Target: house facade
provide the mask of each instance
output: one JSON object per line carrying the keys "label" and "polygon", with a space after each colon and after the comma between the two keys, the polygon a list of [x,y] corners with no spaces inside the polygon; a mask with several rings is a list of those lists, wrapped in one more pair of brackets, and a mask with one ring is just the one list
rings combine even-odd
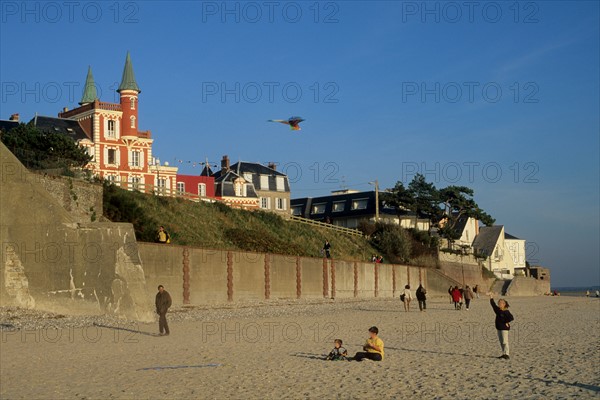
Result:
{"label": "house facade", "polygon": [[[329,222],[335,225],[350,228],[357,228],[362,221],[375,222],[377,214],[376,200],[377,196],[375,191],[368,191],[364,192],[349,190],[333,191],[329,196],[309,198],[299,198],[291,200],[291,211],[293,215],[323,222]],[[414,212],[406,212],[398,214],[395,208],[388,206],[380,198],[379,203],[379,222],[397,224],[405,228],[416,228],[420,230],[429,230],[429,219],[416,217]]]}
{"label": "house facade", "polygon": [[266,166],[259,163],[240,161],[230,166],[229,156],[224,155],[221,162],[221,170],[212,173],[215,183],[215,195],[231,206],[248,209],[259,209],[289,216],[290,198],[290,188],[288,176],[278,171],[273,163]]}
{"label": "house facade", "polygon": [[176,193],[178,197],[183,197],[195,201],[199,200],[204,201],[214,201],[215,197],[215,182],[213,177],[207,176],[177,174],[176,179]]}
{"label": "house facade", "polygon": [[509,256],[512,263],[511,270],[512,268],[513,273],[519,269],[524,269],[526,266],[526,242],[524,239],[520,239],[512,235],[505,233],[504,240],[506,249]]}
{"label": "house facade", "polygon": [[[477,219],[463,215],[459,217],[453,229],[461,236],[452,242],[449,242],[446,238],[441,242],[443,247],[446,247],[454,250],[458,250],[462,248],[470,249],[472,246],[474,241],[480,230],[479,223]],[[447,218],[446,217],[439,222],[440,228],[444,226],[447,222]]]}
{"label": "house facade", "polygon": [[487,257],[485,261],[486,267],[500,278],[507,279],[511,279],[514,275],[516,270],[520,270],[526,267],[525,241],[514,236],[506,233],[503,225],[496,225],[487,227],[481,227],[477,236],[474,241],[472,246],[477,253]]}
{"label": "house facade", "polygon": [[176,177],[178,168],[157,162],[152,151],[153,139],[150,131],[139,131],[139,96],[141,91],[136,81],[129,52],[127,54],[121,82],[117,91],[121,97],[119,103],[102,102],[98,97],[91,68],[89,68],[82,98],[78,107],[72,110],[64,109],[53,122],[58,125],[65,122],[61,120],[77,121],[86,137],[76,139],[79,144],[84,147],[93,158],[88,167],[95,175],[128,189],[136,189],[145,191],[152,190],[167,194],[174,193],[176,189]]}

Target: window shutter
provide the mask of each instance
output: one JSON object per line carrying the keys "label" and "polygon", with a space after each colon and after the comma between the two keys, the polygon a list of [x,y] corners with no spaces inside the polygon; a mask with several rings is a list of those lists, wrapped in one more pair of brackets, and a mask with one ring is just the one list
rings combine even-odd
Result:
{"label": "window shutter", "polygon": [[103,121],[103,137],[106,138],[108,137],[108,119],[104,116],[102,117]]}
{"label": "window shutter", "polygon": [[108,164],[108,149],[105,147],[104,146],[103,153],[103,157],[102,162],[101,164],[105,166]]}

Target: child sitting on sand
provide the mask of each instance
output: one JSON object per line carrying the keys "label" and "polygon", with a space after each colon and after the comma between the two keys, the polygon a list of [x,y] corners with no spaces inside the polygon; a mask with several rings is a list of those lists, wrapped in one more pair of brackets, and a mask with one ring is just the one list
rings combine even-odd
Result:
{"label": "child sitting on sand", "polygon": [[357,352],[353,359],[356,361],[361,361],[365,358],[375,361],[382,361],[384,356],[384,343],[378,336],[378,327],[372,326],[369,330],[369,337],[363,347],[364,352]]}
{"label": "child sitting on sand", "polygon": [[343,342],[341,339],[335,339],[334,342],[334,347],[327,357],[326,360],[336,361],[341,360],[346,360],[347,355],[347,351],[343,346],[342,348]]}

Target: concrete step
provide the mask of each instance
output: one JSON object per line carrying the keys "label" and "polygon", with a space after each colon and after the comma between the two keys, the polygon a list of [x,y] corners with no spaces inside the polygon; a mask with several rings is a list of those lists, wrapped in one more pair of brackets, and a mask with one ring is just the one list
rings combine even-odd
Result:
{"label": "concrete step", "polygon": [[499,279],[493,284],[492,288],[492,292],[497,294],[500,295],[505,295],[508,287],[511,281],[512,280],[505,280]]}

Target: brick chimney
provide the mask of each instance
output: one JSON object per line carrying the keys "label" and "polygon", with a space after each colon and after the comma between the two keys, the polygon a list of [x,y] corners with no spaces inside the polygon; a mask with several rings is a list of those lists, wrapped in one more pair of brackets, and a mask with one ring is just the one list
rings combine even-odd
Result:
{"label": "brick chimney", "polygon": [[9,119],[11,121],[19,122],[20,118],[20,116],[17,112],[16,114],[12,114]]}
{"label": "brick chimney", "polygon": [[221,168],[222,172],[226,172],[229,171],[230,167],[230,161],[228,156],[226,155],[224,155],[221,162]]}
{"label": "brick chimney", "polygon": [[275,170],[276,170],[277,166],[275,162],[269,162],[267,166],[268,166],[268,168]]}

